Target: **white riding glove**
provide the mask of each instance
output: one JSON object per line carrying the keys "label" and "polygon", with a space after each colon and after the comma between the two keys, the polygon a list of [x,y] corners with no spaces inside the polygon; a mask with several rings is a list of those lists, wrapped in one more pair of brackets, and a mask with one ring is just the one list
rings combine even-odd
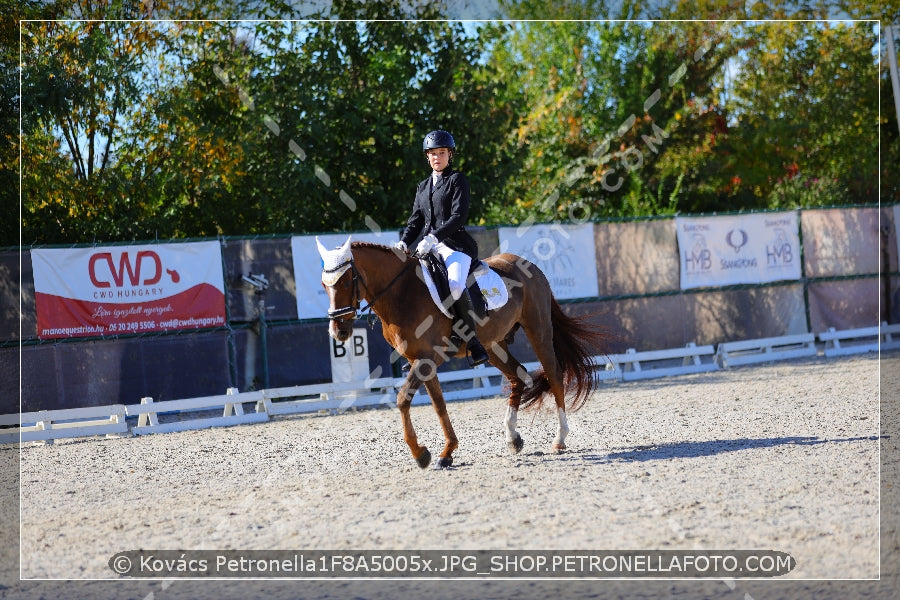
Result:
{"label": "white riding glove", "polygon": [[392,245],[392,247],[405,253],[408,253],[408,248],[405,242],[401,240],[398,241]]}
{"label": "white riding glove", "polygon": [[416,249],[416,255],[423,256],[429,252],[438,242],[437,238],[432,234],[427,234],[419,243]]}

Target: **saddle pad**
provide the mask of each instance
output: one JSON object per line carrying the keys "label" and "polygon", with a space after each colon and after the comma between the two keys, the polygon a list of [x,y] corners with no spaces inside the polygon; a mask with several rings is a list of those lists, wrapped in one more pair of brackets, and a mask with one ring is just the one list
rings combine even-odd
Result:
{"label": "saddle pad", "polygon": [[[470,277],[474,277],[480,289],[488,310],[493,310],[504,306],[509,298],[508,290],[500,275],[491,269],[482,261],[478,261],[477,266],[471,270]],[[420,263],[424,281],[431,297],[443,314],[452,319],[454,318],[448,307],[444,306],[440,299],[439,293],[432,277],[427,263],[424,259],[420,259]],[[474,298],[472,302],[478,302]]]}

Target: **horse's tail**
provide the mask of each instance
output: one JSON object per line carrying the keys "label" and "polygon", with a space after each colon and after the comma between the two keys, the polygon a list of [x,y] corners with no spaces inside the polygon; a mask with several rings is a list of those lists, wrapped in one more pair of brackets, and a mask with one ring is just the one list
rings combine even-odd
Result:
{"label": "horse's tail", "polygon": [[[590,315],[570,316],[564,312],[555,297],[551,297],[551,321],[553,337],[553,348],[566,396],[570,398],[568,404],[568,410],[573,411],[580,409],[585,403],[597,385],[597,379],[594,375],[593,355],[606,353],[606,341],[611,337],[606,328],[590,322]],[[530,407],[539,409],[545,397],[550,391],[550,383],[542,367],[532,377],[532,384],[523,391],[520,408]]]}

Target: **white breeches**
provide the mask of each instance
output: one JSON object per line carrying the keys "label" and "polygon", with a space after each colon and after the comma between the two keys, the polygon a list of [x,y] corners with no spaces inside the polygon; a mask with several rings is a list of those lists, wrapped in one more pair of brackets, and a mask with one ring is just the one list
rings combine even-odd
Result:
{"label": "white breeches", "polygon": [[438,243],[432,250],[441,257],[447,267],[450,291],[452,297],[454,301],[458,299],[466,289],[466,282],[471,264],[471,257],[462,252],[454,250],[442,243]]}

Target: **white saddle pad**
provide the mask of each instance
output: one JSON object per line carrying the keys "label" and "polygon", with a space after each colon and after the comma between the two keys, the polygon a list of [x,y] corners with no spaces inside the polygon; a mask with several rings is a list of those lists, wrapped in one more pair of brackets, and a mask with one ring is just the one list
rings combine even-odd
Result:
{"label": "white saddle pad", "polygon": [[[489,311],[505,306],[509,298],[508,289],[499,274],[488,267],[483,261],[479,261],[477,266],[472,273],[479,286]],[[448,307],[442,305],[435,285],[425,260],[420,259],[424,280],[433,301],[448,318],[454,318]]]}

